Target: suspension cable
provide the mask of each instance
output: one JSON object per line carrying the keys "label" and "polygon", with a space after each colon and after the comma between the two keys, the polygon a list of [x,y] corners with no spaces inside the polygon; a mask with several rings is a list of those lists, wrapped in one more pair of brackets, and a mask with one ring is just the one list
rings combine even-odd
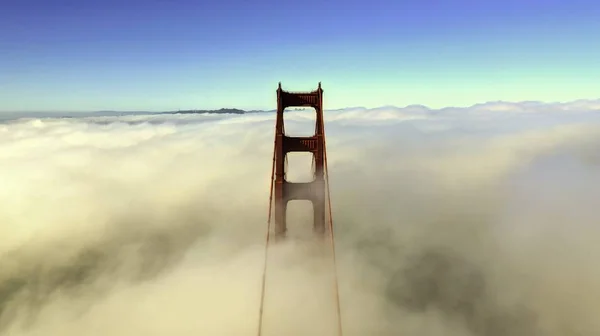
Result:
{"label": "suspension cable", "polygon": [[331,195],[330,191],[327,159],[327,155],[325,139],[326,139],[325,134],[324,123],[322,123],[321,126],[323,141],[324,167],[325,169],[325,178],[327,193],[327,198],[329,218],[329,229],[330,243],[332,256],[332,260],[334,275],[334,292],[336,304],[337,316],[338,332],[338,336],[342,336],[343,334],[340,299],[339,290],[337,264],[335,245],[334,229],[332,216]]}
{"label": "suspension cable", "polygon": [[[272,207],[273,188],[275,168],[276,152],[276,146],[274,146],[272,164],[271,178],[270,185],[269,208],[267,226],[265,241],[264,261],[262,278],[261,291],[260,303],[259,316],[257,336],[262,336],[262,331],[263,317],[265,297],[266,287],[266,280],[268,260],[268,252],[269,248],[271,227]],[[277,134],[275,136],[274,144],[275,143]]]}

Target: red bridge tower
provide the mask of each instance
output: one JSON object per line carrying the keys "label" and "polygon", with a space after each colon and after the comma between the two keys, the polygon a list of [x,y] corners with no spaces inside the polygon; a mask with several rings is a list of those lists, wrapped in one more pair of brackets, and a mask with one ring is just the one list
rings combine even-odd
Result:
{"label": "red bridge tower", "polygon": [[[283,91],[280,82],[277,91],[277,104],[276,127],[271,182],[269,210],[265,249],[258,328],[258,336],[262,335],[263,316],[265,299],[269,244],[271,231],[272,197],[274,188],[275,222],[275,239],[285,238],[287,229],[286,216],[288,202],[294,200],[307,200],[312,202],[314,214],[314,231],[319,236],[324,238],[329,232],[332,261],[335,276],[334,283],[338,331],[337,335],[342,336],[342,325],[337,274],[333,226],[330,200],[323,114],[323,92],[320,81],[317,90],[310,92],[291,92]],[[284,118],[284,110],[288,107],[312,107],[316,112],[315,135],[304,137],[294,137],[285,135]],[[301,183],[290,182],[286,180],[286,155],[291,152],[307,152],[312,154],[313,160],[314,176],[312,181]],[[329,215],[326,227],[326,205]]]}
{"label": "red bridge tower", "polygon": [[[308,200],[312,202],[314,214],[314,231],[323,236],[325,232],[326,189],[324,171],[324,161],[325,147],[323,113],[323,92],[320,81],[317,90],[310,92],[289,92],[282,90],[280,82],[277,91],[277,106],[275,152],[275,238],[284,238],[287,230],[286,219],[287,203],[292,200]],[[286,136],[284,124],[284,110],[288,107],[313,107],[316,112],[315,132],[313,136],[303,137],[294,137]],[[314,174],[314,181],[302,183],[293,183],[286,180],[286,155],[291,152],[309,152],[313,154]]]}

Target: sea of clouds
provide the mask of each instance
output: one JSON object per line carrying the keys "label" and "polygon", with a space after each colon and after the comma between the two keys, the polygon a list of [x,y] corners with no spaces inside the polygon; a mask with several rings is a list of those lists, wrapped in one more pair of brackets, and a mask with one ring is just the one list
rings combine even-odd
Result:
{"label": "sea of clouds", "polygon": [[[600,101],[578,101],[569,103],[487,103],[465,108],[428,109],[422,106],[343,109],[325,112],[327,141],[344,335],[470,336],[600,335],[600,245],[597,238],[600,234]],[[256,335],[274,133],[274,113],[256,113],[244,115],[149,115],[73,118],[27,118],[0,122],[0,334],[53,336],[100,335]],[[290,209],[290,240],[271,249],[263,335],[335,335],[331,265],[320,247],[294,238],[310,227],[310,215],[301,204]],[[286,131],[294,136],[311,133],[313,116],[305,111],[286,112]],[[305,179],[311,162],[298,154],[290,159],[289,179]]]}

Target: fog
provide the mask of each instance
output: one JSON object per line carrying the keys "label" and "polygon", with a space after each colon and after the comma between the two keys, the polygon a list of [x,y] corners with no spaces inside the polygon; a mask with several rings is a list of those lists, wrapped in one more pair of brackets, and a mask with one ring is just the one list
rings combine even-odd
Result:
{"label": "fog", "polygon": [[[472,336],[600,335],[600,271],[598,238],[600,217],[596,205],[600,195],[600,104],[597,100],[566,103],[488,103],[466,108],[432,110],[422,106],[344,109],[326,112],[326,129],[344,335]],[[0,334],[11,335],[73,336],[78,335],[256,335],[274,133],[274,113],[229,116],[181,115],[23,119],[0,122]],[[290,240],[270,249],[264,335],[336,335],[330,259],[326,247],[300,237],[312,225],[304,207],[300,203],[290,215]],[[313,129],[310,115],[301,111],[286,113],[286,131]]]}

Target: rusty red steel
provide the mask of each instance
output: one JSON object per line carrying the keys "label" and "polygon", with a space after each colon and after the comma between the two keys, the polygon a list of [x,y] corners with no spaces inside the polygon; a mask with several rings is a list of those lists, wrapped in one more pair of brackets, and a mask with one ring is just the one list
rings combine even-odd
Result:
{"label": "rusty red steel", "polygon": [[[323,235],[326,230],[326,188],[324,172],[324,161],[325,143],[323,122],[323,92],[320,81],[317,90],[310,92],[290,92],[282,90],[280,82],[277,91],[277,106],[275,152],[275,191],[274,195],[275,215],[275,238],[282,238],[286,236],[287,229],[286,216],[288,202],[294,200],[307,200],[313,203],[314,220],[313,229],[317,234]],[[316,112],[315,132],[313,136],[303,137],[294,137],[285,135],[284,118],[284,110],[288,107],[312,107]],[[285,161],[286,155],[291,152],[308,152],[313,154],[315,172],[313,181],[301,183],[297,182],[290,182],[285,179]]]}

